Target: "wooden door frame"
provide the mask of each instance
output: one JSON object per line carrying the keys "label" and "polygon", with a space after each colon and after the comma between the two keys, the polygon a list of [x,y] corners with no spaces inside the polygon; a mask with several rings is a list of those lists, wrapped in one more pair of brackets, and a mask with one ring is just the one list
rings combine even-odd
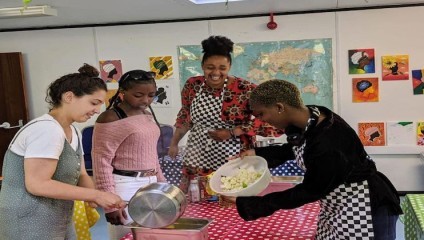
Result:
{"label": "wooden door frame", "polygon": [[[0,113],[0,125],[4,122],[10,123],[11,127],[18,125],[20,120],[25,125],[28,121],[28,110],[24,70],[22,53],[18,52],[11,52],[9,53],[0,53],[0,100],[1,104]],[[0,128],[0,177],[1,175],[2,165],[5,151],[6,151],[10,141],[19,129],[19,127],[11,128],[10,129]]]}

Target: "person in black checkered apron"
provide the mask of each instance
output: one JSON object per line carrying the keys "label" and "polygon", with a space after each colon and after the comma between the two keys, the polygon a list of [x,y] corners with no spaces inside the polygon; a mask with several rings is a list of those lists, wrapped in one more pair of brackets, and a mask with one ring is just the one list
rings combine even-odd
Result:
{"label": "person in black checkered apron", "polygon": [[256,154],[267,159],[269,167],[274,167],[294,158],[299,166],[305,170],[304,180],[301,184],[285,191],[272,193],[261,197],[256,196],[248,197],[225,197],[229,201],[235,201],[240,215],[244,220],[251,220],[270,215],[280,209],[289,209],[296,208],[308,203],[319,201],[321,207],[318,222],[316,239],[359,239],[390,240],[396,238],[396,222],[399,214],[402,214],[396,189],[388,179],[381,173],[377,171],[375,164],[366,152],[356,132],[339,116],[327,108],[322,106],[304,105],[300,96],[300,92],[296,85],[284,80],[271,80],[259,85],[251,94],[250,103],[256,117],[280,129],[285,129],[288,143],[281,146],[274,146],[258,148],[248,151],[245,155],[252,155]]}
{"label": "person in black checkered apron", "polygon": [[169,156],[175,159],[178,153],[178,144],[185,134],[190,130],[183,159],[183,171],[180,186],[183,191],[187,192],[189,180],[198,175],[207,175],[225,163],[227,158],[237,155],[242,151],[249,150],[253,146],[252,139],[253,135],[271,136],[276,132],[272,126],[265,127],[259,120],[254,120],[248,105],[248,100],[251,92],[255,85],[240,78],[228,75],[232,61],[231,55],[234,43],[228,38],[221,36],[212,36],[202,42],[203,53],[202,66],[204,76],[191,77],[187,81],[182,91],[182,107],[177,117],[176,128],[169,150]]}

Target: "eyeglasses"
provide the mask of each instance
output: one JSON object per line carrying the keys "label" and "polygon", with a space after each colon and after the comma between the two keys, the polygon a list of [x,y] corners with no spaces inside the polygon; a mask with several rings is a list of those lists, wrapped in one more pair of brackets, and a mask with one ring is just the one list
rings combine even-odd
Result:
{"label": "eyeglasses", "polygon": [[147,72],[139,70],[135,70],[127,73],[125,77],[121,80],[119,81],[124,81],[128,79],[129,78],[136,80],[150,80],[155,79],[156,75],[156,73],[151,71]]}

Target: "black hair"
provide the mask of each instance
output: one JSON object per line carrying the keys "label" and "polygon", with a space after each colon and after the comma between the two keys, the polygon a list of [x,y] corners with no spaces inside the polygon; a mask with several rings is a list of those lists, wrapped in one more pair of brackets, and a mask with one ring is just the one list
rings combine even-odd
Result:
{"label": "black hair", "polygon": [[[123,90],[128,90],[132,88],[135,84],[154,84],[156,87],[156,83],[155,79],[156,73],[154,72],[149,72],[142,70],[132,70],[127,72],[122,75],[119,81],[119,88],[115,95],[109,100],[109,105],[106,109],[106,110],[118,105],[121,101],[119,97],[119,92]],[[155,121],[159,128],[160,130],[160,124],[157,119],[153,110],[149,104],[149,109],[152,114]]]}
{"label": "black hair", "polygon": [[230,65],[232,62],[231,53],[233,52],[233,48],[234,44],[231,40],[226,37],[222,36],[210,36],[210,37],[206,39],[201,42],[204,54],[202,60],[202,66],[206,60],[207,59],[212,56],[223,56],[229,59]]}
{"label": "black hair", "polygon": [[108,109],[114,106],[115,106],[121,102],[121,100],[119,96],[120,91],[124,90],[128,90],[132,88],[135,84],[154,84],[156,87],[155,77],[155,73],[153,72],[147,72],[143,70],[132,70],[127,72],[122,75],[119,81],[119,88],[115,95],[109,100],[110,105],[106,108]]}
{"label": "black hair", "polygon": [[85,95],[89,95],[99,90],[107,91],[107,86],[105,82],[99,76],[99,71],[91,65],[84,63],[84,65],[78,69],[78,73],[73,73],[65,75],[56,80],[50,84],[46,92],[46,96],[45,101],[50,104],[49,110],[60,106],[62,102],[62,94],[71,91],[76,97],[81,97]]}

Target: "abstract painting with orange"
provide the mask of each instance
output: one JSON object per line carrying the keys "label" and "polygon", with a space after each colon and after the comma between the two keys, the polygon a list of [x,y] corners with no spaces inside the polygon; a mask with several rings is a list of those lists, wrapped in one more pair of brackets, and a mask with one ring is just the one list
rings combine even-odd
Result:
{"label": "abstract painting with orange", "polygon": [[384,146],[386,145],[386,141],[385,126],[384,122],[365,122],[361,123],[358,123],[358,135],[361,141],[364,146]]}
{"label": "abstract painting with orange", "polygon": [[409,80],[409,56],[407,55],[393,55],[389,56],[382,56],[382,79],[383,81],[390,80]]}
{"label": "abstract painting with orange", "polygon": [[379,91],[378,78],[353,78],[352,81],[352,101],[355,102],[378,102],[379,100]]}

